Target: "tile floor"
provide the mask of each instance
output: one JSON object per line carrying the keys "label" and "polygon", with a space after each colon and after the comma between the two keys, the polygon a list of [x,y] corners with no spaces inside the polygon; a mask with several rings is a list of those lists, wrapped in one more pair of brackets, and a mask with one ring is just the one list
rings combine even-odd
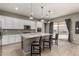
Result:
{"label": "tile floor", "polygon": [[[47,49],[46,50],[42,52],[42,56],[79,56],[79,45],[70,43],[66,40],[59,40],[59,45],[58,46],[54,45],[52,46],[52,50],[51,51]],[[3,51],[2,55],[5,56],[23,56],[24,55],[22,51],[21,50],[21,44],[20,43],[16,43],[18,44],[8,46],[2,47],[2,53]]]}

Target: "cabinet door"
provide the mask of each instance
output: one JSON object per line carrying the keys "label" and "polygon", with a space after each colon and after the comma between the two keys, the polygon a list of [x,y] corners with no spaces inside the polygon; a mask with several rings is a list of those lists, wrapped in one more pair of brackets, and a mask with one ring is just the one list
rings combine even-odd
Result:
{"label": "cabinet door", "polygon": [[12,25],[14,24],[12,23],[13,21],[11,17],[6,17],[5,20],[5,29],[12,29],[14,27]]}
{"label": "cabinet door", "polygon": [[34,21],[29,20],[25,20],[24,23],[24,25],[28,25],[32,27],[30,28],[33,29],[35,28],[35,24]]}
{"label": "cabinet door", "polygon": [[5,29],[5,25],[6,27],[5,22],[6,24],[4,16],[0,16],[1,25],[2,29]]}
{"label": "cabinet door", "polygon": [[35,29],[36,23],[35,25],[35,21],[31,21],[31,25],[30,23],[31,29]]}
{"label": "cabinet door", "polygon": [[18,20],[15,18],[13,18],[12,21],[13,21],[12,24],[13,28],[11,29],[18,29]]}
{"label": "cabinet door", "polygon": [[[21,29],[21,25],[19,24],[21,24],[20,19],[16,19],[16,23],[15,21],[16,24],[15,25],[16,29]],[[16,25],[17,25],[17,26],[16,27]]]}
{"label": "cabinet door", "polygon": [[12,18],[11,17],[1,16],[0,17],[0,18],[2,22],[2,28],[5,29],[11,29],[12,27]]}
{"label": "cabinet door", "polygon": [[42,29],[42,23],[41,22],[37,22],[37,27],[41,27]]}
{"label": "cabinet door", "polygon": [[16,35],[9,35],[9,39],[7,40],[9,40],[9,44],[11,44],[16,42]]}
{"label": "cabinet door", "polygon": [[19,23],[19,29],[24,29],[24,21],[20,19],[18,25]]}
{"label": "cabinet door", "polygon": [[24,20],[24,25],[30,25],[31,24],[29,20]]}
{"label": "cabinet door", "polygon": [[2,45],[5,45],[9,43],[8,39],[9,41],[8,35],[4,35],[3,37],[2,35]]}
{"label": "cabinet door", "polygon": [[4,17],[0,16],[0,29],[2,29],[2,22],[3,18]]}
{"label": "cabinet door", "polygon": [[5,29],[6,28],[6,24],[4,23],[6,23],[4,18],[2,21],[2,29]]}
{"label": "cabinet door", "polygon": [[21,38],[20,34],[17,34],[16,37],[16,42],[21,42]]}
{"label": "cabinet door", "polygon": [[19,25],[18,18],[6,17],[4,18],[5,28],[6,29],[18,29],[19,27]]}

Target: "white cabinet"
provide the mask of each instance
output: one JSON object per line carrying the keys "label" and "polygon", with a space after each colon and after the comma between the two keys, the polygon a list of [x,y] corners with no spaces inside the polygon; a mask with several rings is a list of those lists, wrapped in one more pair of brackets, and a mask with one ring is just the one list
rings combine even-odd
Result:
{"label": "white cabinet", "polygon": [[20,34],[17,34],[16,37],[16,42],[21,42],[21,38]]}
{"label": "white cabinet", "polygon": [[3,18],[4,17],[0,16],[0,28],[2,28],[2,22]]}
{"label": "white cabinet", "polygon": [[13,18],[12,23],[13,29],[24,29],[24,20],[16,18]]}
{"label": "white cabinet", "polygon": [[12,21],[13,26],[12,24],[13,28],[14,29],[19,29],[19,24],[18,19],[14,18]]}
{"label": "white cabinet", "polygon": [[21,37],[18,33],[17,35],[4,35],[2,38],[2,45],[10,44],[14,43],[21,42]]}
{"label": "white cabinet", "polygon": [[[23,25],[23,23],[24,25],[23,20],[16,18],[8,17],[4,16],[2,19],[2,28],[5,29],[23,29],[24,28]],[[0,16],[0,18],[1,18],[1,17]]]}
{"label": "white cabinet", "polygon": [[16,42],[16,35],[10,35],[7,37],[9,37],[8,41],[9,40],[8,44],[11,44]]}
{"label": "white cabinet", "polygon": [[24,29],[24,20],[18,20],[18,23],[19,29]]}
{"label": "white cabinet", "polygon": [[2,38],[2,45],[11,44],[16,42],[16,40],[15,35],[4,35]]}
{"label": "white cabinet", "polygon": [[5,20],[6,19],[2,19],[2,29],[5,29],[6,28],[6,24],[4,23],[6,23]]}
{"label": "white cabinet", "polygon": [[28,20],[24,20],[24,25],[30,25],[32,23]]}
{"label": "white cabinet", "polygon": [[21,36],[18,34],[14,34],[16,35],[9,35],[9,44],[14,43],[21,42]]}
{"label": "white cabinet", "polygon": [[0,19],[2,22],[2,28],[4,29],[8,29],[12,28],[12,21],[11,17],[1,16],[0,15]]}
{"label": "white cabinet", "polygon": [[9,39],[8,35],[4,35],[3,37],[2,35],[2,45],[5,45],[9,43],[9,42],[8,38]]}
{"label": "white cabinet", "polygon": [[19,29],[19,21],[18,23],[19,19],[16,18],[6,17],[6,24],[5,22],[6,26],[6,29]]}
{"label": "white cabinet", "polygon": [[5,20],[5,29],[12,29],[13,28],[12,24],[13,26],[12,18],[10,17],[6,17],[4,18]]}
{"label": "white cabinet", "polygon": [[18,20],[17,24],[18,26],[17,25],[18,29],[23,29],[23,27],[21,23],[21,20]]}
{"label": "white cabinet", "polygon": [[27,25],[31,26],[31,29],[35,29],[35,21],[28,20],[24,20],[24,25]]}
{"label": "white cabinet", "polygon": [[[35,21],[27,20],[20,19],[18,18],[14,18],[5,16],[1,16],[3,17],[0,17],[2,20],[1,19],[2,23],[2,28],[7,29],[24,29],[24,25],[28,25],[31,26],[32,29],[35,29]],[[37,22],[37,26],[40,27],[41,27],[41,23],[39,22]]]}
{"label": "white cabinet", "polygon": [[33,21],[31,21],[31,25],[30,23],[31,29],[35,29],[35,22]]}
{"label": "white cabinet", "polygon": [[15,25],[16,29],[23,29],[24,28],[22,24],[23,24],[23,21],[20,19],[16,19],[15,21]]}
{"label": "white cabinet", "polygon": [[4,17],[5,16],[0,16],[0,24],[1,26],[0,27],[2,27],[2,29],[5,29],[6,25],[4,24],[6,23]]}
{"label": "white cabinet", "polygon": [[37,22],[37,27],[41,27],[42,29],[42,23],[41,22]]}

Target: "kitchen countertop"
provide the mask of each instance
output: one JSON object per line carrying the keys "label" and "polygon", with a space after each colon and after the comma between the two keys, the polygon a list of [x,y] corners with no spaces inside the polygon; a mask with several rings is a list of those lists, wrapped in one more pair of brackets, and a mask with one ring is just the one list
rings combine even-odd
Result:
{"label": "kitchen countertop", "polygon": [[26,34],[22,34],[21,36],[25,38],[30,38],[37,37],[50,35],[49,33],[30,33]]}

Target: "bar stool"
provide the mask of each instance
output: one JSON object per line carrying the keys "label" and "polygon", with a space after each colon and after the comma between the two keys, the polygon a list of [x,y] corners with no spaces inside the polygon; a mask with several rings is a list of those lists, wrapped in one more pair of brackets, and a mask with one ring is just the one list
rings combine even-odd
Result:
{"label": "bar stool", "polygon": [[[43,51],[45,48],[49,48],[51,51],[51,41],[52,35],[47,36],[44,40],[43,38]],[[48,44],[48,45],[47,46],[47,44]]]}
{"label": "bar stool", "polygon": [[56,46],[57,44],[58,46],[58,33],[57,35],[56,33],[55,38],[52,38],[52,43],[54,43],[53,41],[55,41]]}
{"label": "bar stool", "polygon": [[42,36],[41,36],[38,41],[33,41],[31,44],[31,56],[34,55],[40,55],[41,57],[41,42]]}

